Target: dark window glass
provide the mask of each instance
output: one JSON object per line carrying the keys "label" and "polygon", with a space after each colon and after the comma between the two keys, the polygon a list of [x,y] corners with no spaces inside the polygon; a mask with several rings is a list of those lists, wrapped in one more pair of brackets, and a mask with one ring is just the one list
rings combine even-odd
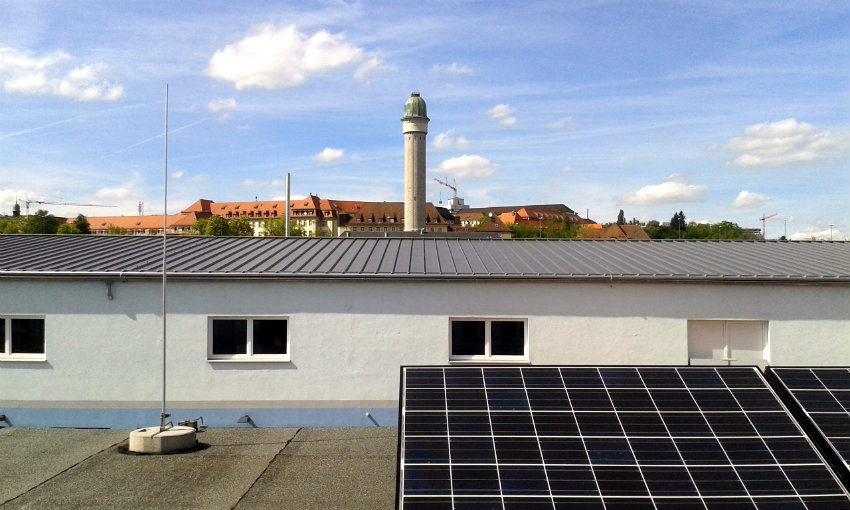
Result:
{"label": "dark window glass", "polygon": [[491,321],[491,355],[524,355],[524,322],[520,321]]}
{"label": "dark window glass", "polygon": [[213,355],[221,355],[247,354],[247,320],[235,320],[219,319],[213,321]]}
{"label": "dark window glass", "polygon": [[453,321],[451,326],[452,328],[452,355],[485,355],[485,321]]}
{"label": "dark window glass", "polygon": [[0,351],[0,354],[4,354],[5,352],[6,347],[5,342],[5,319],[1,318],[0,319],[0,346],[3,350],[4,351]]}
{"label": "dark window glass", "polygon": [[11,319],[12,332],[11,333],[11,353],[15,354],[19,353],[24,354],[43,354],[45,351],[44,328],[44,319]]}
{"label": "dark window glass", "polygon": [[253,354],[257,355],[270,354],[287,354],[287,320],[253,320]]}

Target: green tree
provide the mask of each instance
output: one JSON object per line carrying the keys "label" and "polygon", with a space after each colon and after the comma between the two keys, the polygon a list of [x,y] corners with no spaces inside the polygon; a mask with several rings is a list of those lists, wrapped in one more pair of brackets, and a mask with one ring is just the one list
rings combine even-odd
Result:
{"label": "green tree", "polygon": [[107,227],[107,235],[129,235],[130,231],[125,228],[119,227],[113,224],[109,224]]}
{"label": "green tree", "polygon": [[568,216],[564,215],[560,219],[556,218],[549,218],[546,222],[546,228],[543,232],[543,236],[547,238],[574,238],[578,235],[579,225],[573,224]]}
{"label": "green tree", "polygon": [[81,234],[91,234],[90,225],[86,216],[80,213],[73,222],[73,224]]}
{"label": "green tree", "polygon": [[60,225],[57,231],[57,234],[90,234],[90,226],[87,219],[84,215],[80,214],[70,223],[64,223]]}
{"label": "green tree", "polygon": [[199,219],[191,228],[200,235],[204,235],[209,221],[208,219]]}
{"label": "green tree", "polygon": [[617,219],[617,224],[619,225],[623,225],[626,223],[624,211],[620,208]]}
{"label": "green tree", "polygon": [[680,211],[674,214],[670,222],[670,232],[676,233],[676,237],[683,237],[688,227],[684,213]]}
{"label": "green tree", "polygon": [[[263,234],[265,236],[285,236],[286,232],[285,225],[286,227],[285,218],[275,218],[264,221]],[[299,237],[304,235],[304,229],[297,224],[296,220],[292,219],[290,221],[290,236],[295,237]]]}
{"label": "green tree", "polygon": [[209,218],[199,220],[194,226],[200,235],[211,236],[225,236],[230,235],[229,222],[219,215],[214,215]]}
{"label": "green tree", "polygon": [[527,223],[508,223],[506,226],[510,229],[512,238],[537,238],[541,237],[541,227]]}
{"label": "green tree", "polygon": [[23,233],[25,217],[8,217],[0,220],[0,234],[18,234]]}
{"label": "green tree", "polygon": [[[756,239],[755,235],[747,233],[739,226],[735,223],[727,221],[722,221],[715,224],[707,224],[689,223],[681,233],[681,237],[685,239],[714,239],[737,240],[749,240]],[[679,237],[678,224],[671,220],[671,226],[666,226],[660,225],[658,221],[653,220],[648,222],[644,227],[645,232],[653,239],[675,239]],[[674,219],[678,220],[680,215],[685,216],[680,212],[674,215]]]}
{"label": "green tree", "polygon": [[578,224],[574,226],[567,215],[560,218],[556,218],[552,217],[547,219],[544,228],[542,223],[509,223],[506,225],[511,231],[512,238],[538,238],[542,237],[549,238],[576,238],[579,228]]}
{"label": "green tree", "polygon": [[234,236],[254,236],[254,231],[251,220],[246,216],[243,215],[229,219],[228,222],[230,232],[229,235]]}
{"label": "green tree", "polygon": [[27,217],[24,222],[23,229],[23,233],[32,234],[56,234],[60,224],[60,220],[55,217],[44,210],[39,209],[35,214]]}
{"label": "green tree", "polygon": [[73,223],[69,224],[70,223],[65,223],[60,225],[56,233],[62,235],[71,234],[82,234],[77,227]]}

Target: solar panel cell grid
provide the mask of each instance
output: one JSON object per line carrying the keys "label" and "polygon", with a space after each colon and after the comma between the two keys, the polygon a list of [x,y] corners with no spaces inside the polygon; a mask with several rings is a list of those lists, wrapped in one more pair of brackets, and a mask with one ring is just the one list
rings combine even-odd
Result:
{"label": "solar panel cell grid", "polygon": [[[738,367],[404,367],[402,385],[402,440],[400,444],[400,508],[546,508],[605,508],[704,508],[789,508],[850,510],[850,498],[779,402],[755,368]],[[812,379],[802,372],[794,375],[812,391]],[[843,424],[834,420],[834,430]]]}
{"label": "solar panel cell grid", "polygon": [[810,423],[812,434],[825,444],[830,456],[846,483],[850,483],[850,367],[824,367],[822,368],[770,368],[772,373],[790,397],[790,404],[802,418]]}

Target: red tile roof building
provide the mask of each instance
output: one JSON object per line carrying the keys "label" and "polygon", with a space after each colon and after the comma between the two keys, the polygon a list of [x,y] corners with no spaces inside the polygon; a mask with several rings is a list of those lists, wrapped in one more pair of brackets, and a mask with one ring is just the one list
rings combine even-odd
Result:
{"label": "red tile roof building", "polygon": [[[338,236],[346,231],[373,232],[391,232],[404,230],[404,202],[372,202],[327,200],[311,195],[305,198],[290,200],[290,217],[302,228],[307,236]],[[198,220],[217,215],[226,219],[243,216],[250,220],[256,236],[262,236],[265,220],[285,217],[285,201],[217,202],[206,199],[200,199],[178,214],[168,216],[169,233],[187,233]],[[123,229],[134,235],[160,234],[164,220],[161,214],[141,216],[88,217],[92,234],[107,234],[110,230]],[[426,232],[446,232],[449,228],[432,203],[426,203]]]}

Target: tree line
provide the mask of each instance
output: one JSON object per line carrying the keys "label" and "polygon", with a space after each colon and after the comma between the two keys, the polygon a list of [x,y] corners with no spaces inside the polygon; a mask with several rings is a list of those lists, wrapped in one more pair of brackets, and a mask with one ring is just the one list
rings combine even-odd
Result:
{"label": "tree line", "polygon": [[[642,226],[644,230],[651,239],[714,239],[737,240],[751,240],[758,239],[756,235],[746,231],[734,222],[727,221],[711,224],[688,222],[682,210],[674,213],[667,225],[653,219]],[[561,218],[550,218],[537,224],[531,223],[521,223],[507,224],[514,238],[575,238],[580,234],[581,225],[571,221],[566,215]],[[642,225],[636,218],[627,222],[623,209],[619,211],[616,225]],[[607,222],[604,227],[611,226]]]}
{"label": "tree line", "polygon": [[[91,234],[90,225],[86,216],[82,214],[78,215],[72,222],[66,222],[63,218],[58,218],[44,210],[38,210],[35,214],[28,216],[21,216],[0,218],[0,234]],[[201,219],[193,226],[192,232],[180,233],[186,235],[227,236],[254,236],[254,229],[250,220],[246,217],[242,216],[226,219],[218,215],[214,215],[207,219]],[[284,236],[286,223],[284,218],[265,220],[262,232],[264,236]],[[113,225],[108,225],[107,234],[116,235],[128,235],[132,233],[130,230]],[[304,229],[294,220],[290,220],[290,236],[304,236]]]}
{"label": "tree line", "polygon": [[79,214],[72,222],[67,223],[44,210],[38,210],[35,214],[28,216],[23,216],[0,218],[0,234],[91,234],[90,225],[85,215]]}
{"label": "tree line", "polygon": [[734,222],[726,221],[711,224],[705,223],[687,222],[684,212],[680,211],[673,214],[667,226],[654,220],[648,222],[643,227],[648,236],[653,239],[713,239],[736,240],[751,240],[758,239],[756,235],[746,231]]}

